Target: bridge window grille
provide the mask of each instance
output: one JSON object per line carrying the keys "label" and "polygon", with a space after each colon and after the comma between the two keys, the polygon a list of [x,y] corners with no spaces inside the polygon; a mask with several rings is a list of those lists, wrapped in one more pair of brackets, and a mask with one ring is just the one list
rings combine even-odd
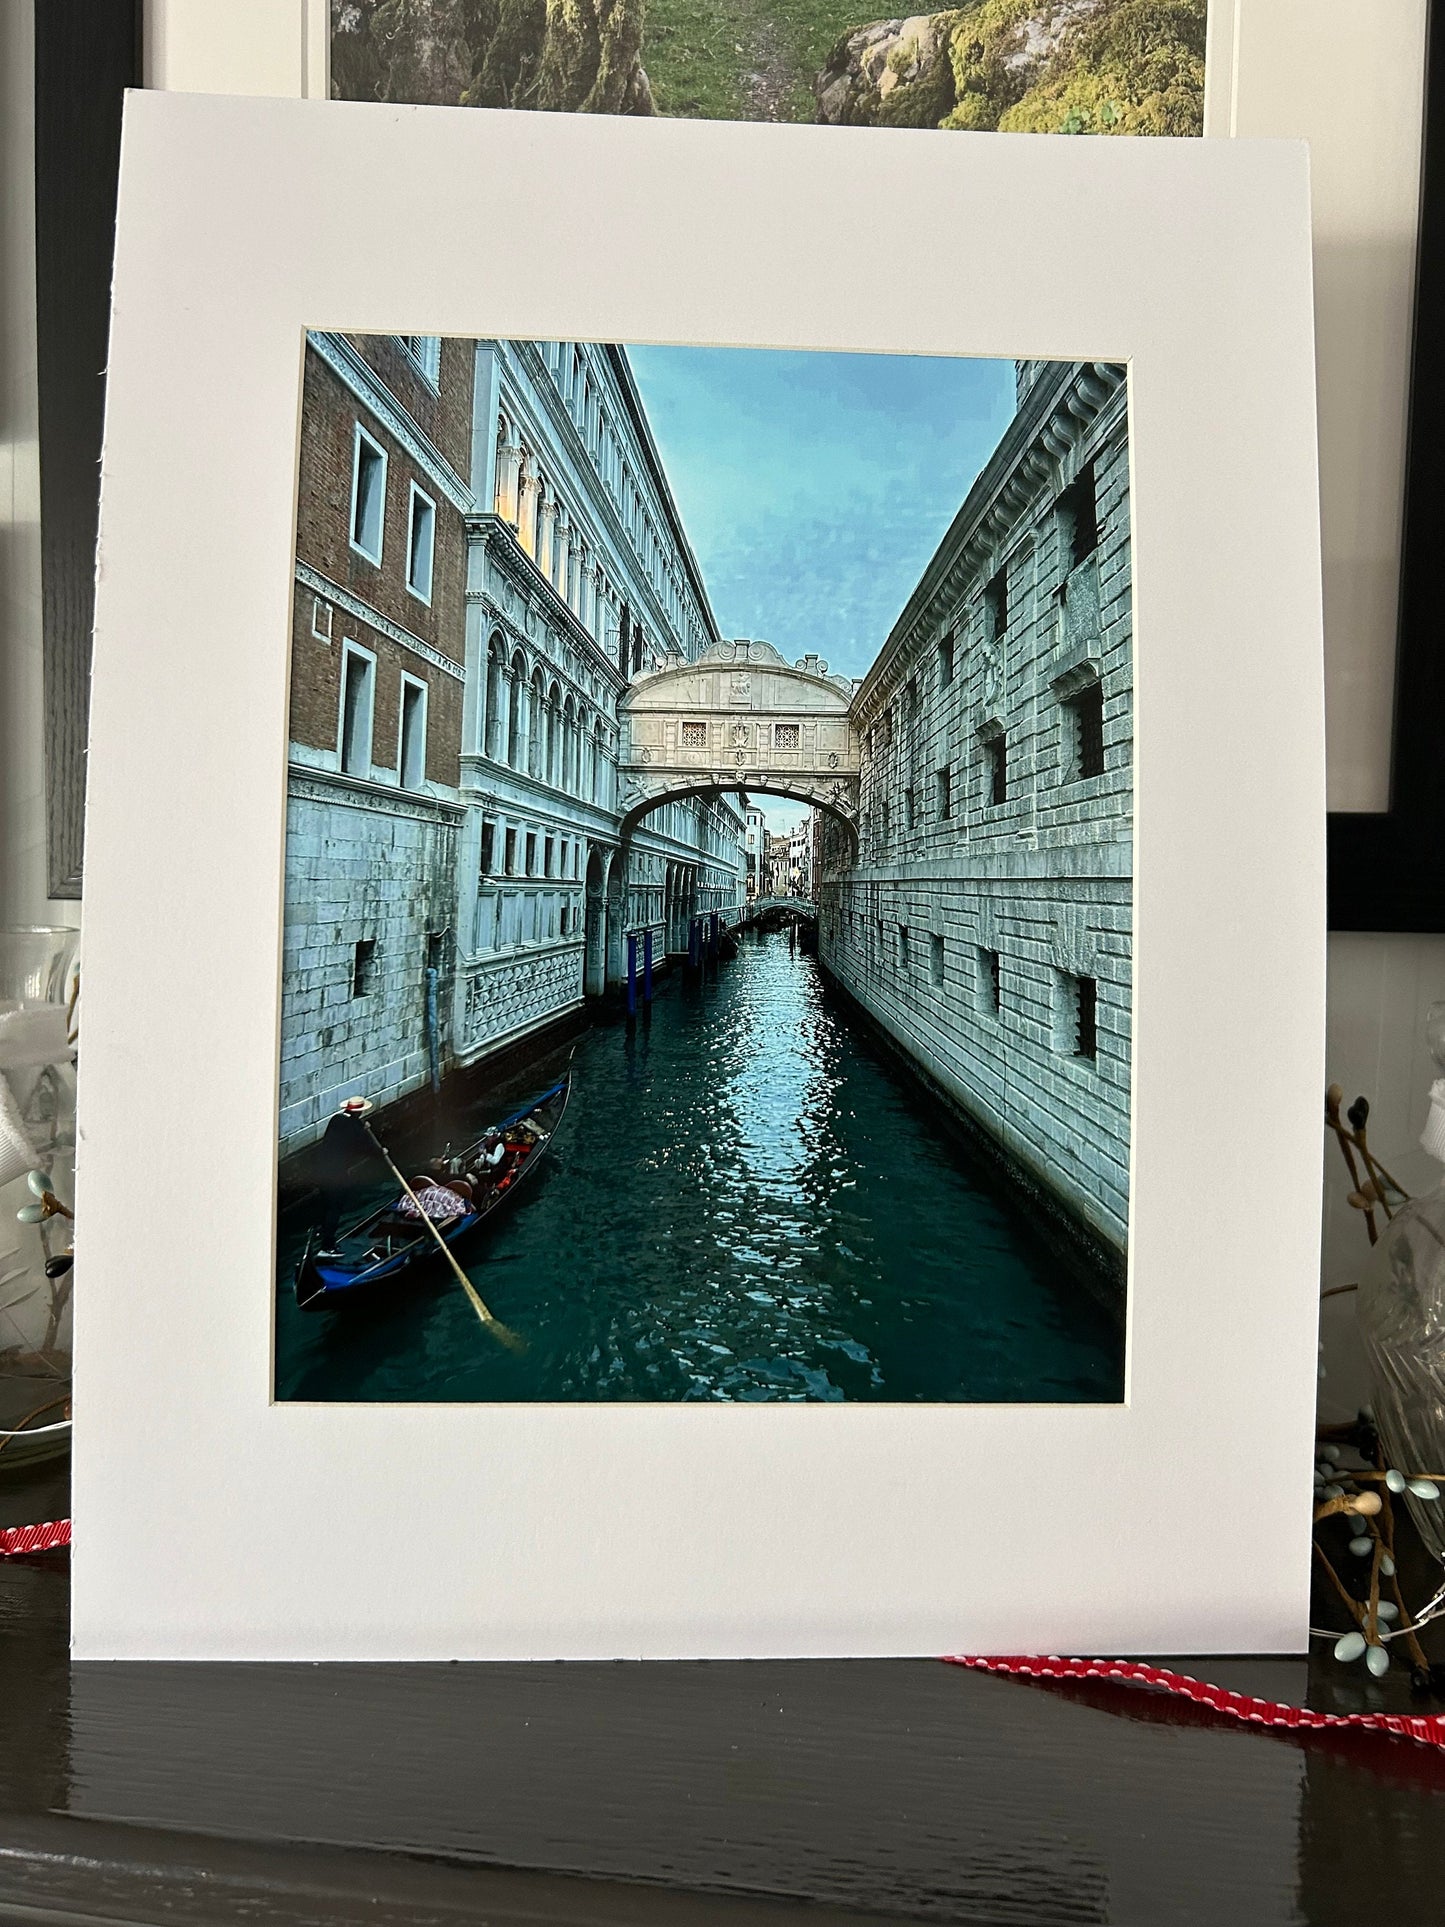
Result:
{"label": "bridge window grille", "polygon": [[1098,776],[1104,773],[1103,691],[1101,682],[1094,680],[1067,699],[1066,707],[1070,713],[1073,733],[1072,773],[1077,779]]}
{"label": "bridge window grille", "polygon": [[929,958],[930,982],[936,988],[942,988],[945,978],[945,947],[943,935],[932,934],[929,941]]}
{"label": "bridge window grille", "polygon": [[996,1016],[1001,1012],[1001,957],[998,951],[987,948],[979,948],[979,1006],[988,1014]]}
{"label": "bridge window grille", "polygon": [[800,725],[796,723],[779,723],[774,726],[774,747],[778,749],[795,749],[799,748],[800,732]]}
{"label": "bridge window grille", "polygon": [[1000,805],[1007,801],[1007,737],[1002,731],[988,738],[984,745],[989,774],[989,800],[992,805]]}
{"label": "bridge window grille", "polygon": [[363,998],[370,994],[373,984],[376,943],[374,939],[363,939],[356,942],[354,947],[351,978],[351,995],[353,999]]}
{"label": "bridge window grille", "polygon": [[707,748],[707,727],[704,721],[684,721],[681,726],[681,739],[683,748]]}

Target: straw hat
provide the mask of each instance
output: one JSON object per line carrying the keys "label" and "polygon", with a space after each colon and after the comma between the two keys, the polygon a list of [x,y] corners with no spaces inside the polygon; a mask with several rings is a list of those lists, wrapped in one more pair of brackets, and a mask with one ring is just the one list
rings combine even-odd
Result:
{"label": "straw hat", "polygon": [[354,1096],[345,1100],[339,1107],[340,1113],[352,1117],[362,1117],[372,1111],[374,1107],[371,1100],[363,1096]]}

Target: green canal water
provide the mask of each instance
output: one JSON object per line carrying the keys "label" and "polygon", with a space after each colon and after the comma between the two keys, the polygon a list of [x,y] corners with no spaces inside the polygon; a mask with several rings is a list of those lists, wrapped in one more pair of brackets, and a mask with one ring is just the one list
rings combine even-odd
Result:
{"label": "green canal water", "polygon": [[[779,937],[743,940],[738,957],[702,986],[675,973],[637,1024],[599,1023],[577,1045],[572,1098],[545,1171],[514,1212],[463,1255],[481,1296],[527,1343],[516,1357],[483,1332],[459,1285],[439,1268],[374,1306],[333,1313],[298,1312],[289,1285],[301,1234],[286,1232],[278,1254],[277,1397],[350,1401],[682,1400],[1117,1401],[1122,1395],[1122,1339],[1079,1280],[1037,1238],[1025,1213],[994,1190],[915,1083],[877,1051],[828,990],[816,964]],[[565,1050],[485,1093],[445,1127],[461,1143],[560,1069]]]}

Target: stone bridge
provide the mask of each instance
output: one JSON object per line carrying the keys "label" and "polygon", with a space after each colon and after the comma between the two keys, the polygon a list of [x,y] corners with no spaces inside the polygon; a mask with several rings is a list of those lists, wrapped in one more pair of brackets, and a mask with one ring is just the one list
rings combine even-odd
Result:
{"label": "stone bridge", "polygon": [[646,813],[675,798],[739,792],[787,797],[821,808],[843,824],[857,844],[859,745],[849,714],[854,685],[847,677],[831,674],[819,656],[807,656],[791,667],[772,645],[757,640],[716,643],[694,662],[636,678],[620,701],[619,801],[624,839]]}
{"label": "stone bridge", "polygon": [[816,902],[796,897],[765,896],[749,900],[740,910],[738,920],[740,924],[761,919],[773,913],[807,919],[817,920],[818,908]]}

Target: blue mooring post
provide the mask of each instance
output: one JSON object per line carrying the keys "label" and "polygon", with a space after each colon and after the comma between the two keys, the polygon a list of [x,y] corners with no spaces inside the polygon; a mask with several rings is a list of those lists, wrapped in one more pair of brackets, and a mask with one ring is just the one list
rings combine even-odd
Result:
{"label": "blue mooring post", "polygon": [[653,994],[653,931],[649,928],[644,932],[643,947],[643,995],[645,1003],[651,1003]]}
{"label": "blue mooring post", "polygon": [[627,1010],[629,1015],[635,1015],[637,1003],[637,939],[635,934],[630,934],[627,941]]}

